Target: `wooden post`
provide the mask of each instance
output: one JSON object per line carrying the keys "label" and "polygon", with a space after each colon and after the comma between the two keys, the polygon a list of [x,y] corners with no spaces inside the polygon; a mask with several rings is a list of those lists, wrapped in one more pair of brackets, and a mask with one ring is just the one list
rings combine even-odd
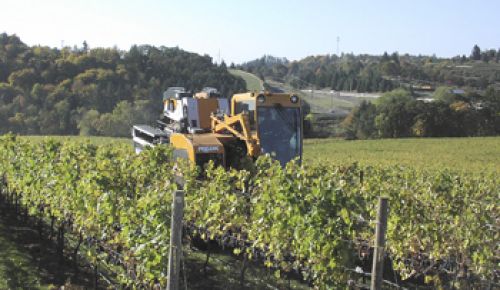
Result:
{"label": "wooden post", "polygon": [[179,290],[179,286],[180,260],[182,253],[182,223],[183,219],[184,199],[184,191],[178,190],[174,192],[172,208],[171,229],[169,254],[167,284],[167,290]]}
{"label": "wooden post", "polygon": [[373,258],[373,264],[371,276],[371,290],[380,290],[382,284],[383,266],[384,260],[385,238],[386,231],[387,227],[388,207],[388,197],[380,197],[378,207],[376,229],[375,244]]}

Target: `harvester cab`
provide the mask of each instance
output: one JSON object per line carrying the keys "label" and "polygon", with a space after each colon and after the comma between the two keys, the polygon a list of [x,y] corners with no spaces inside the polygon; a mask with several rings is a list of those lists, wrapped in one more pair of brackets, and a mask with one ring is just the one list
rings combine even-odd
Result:
{"label": "harvester cab", "polygon": [[301,106],[299,98],[295,95],[280,93],[246,93],[233,95],[231,109],[233,116],[243,113],[248,113],[248,121],[252,137],[256,140],[261,150],[260,154],[271,153],[283,166],[292,159],[297,158],[301,161],[302,153],[302,145],[303,135]]}

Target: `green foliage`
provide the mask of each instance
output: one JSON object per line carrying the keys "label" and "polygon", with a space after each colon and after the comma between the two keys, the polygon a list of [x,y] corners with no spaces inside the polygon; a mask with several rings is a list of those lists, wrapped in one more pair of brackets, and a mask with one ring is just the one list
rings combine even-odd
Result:
{"label": "green foliage", "polygon": [[383,94],[380,98],[376,99],[376,105],[382,106],[385,105],[392,103],[399,102],[407,102],[412,100],[412,97],[409,91],[402,89],[399,88]]}
{"label": "green foliage", "polygon": [[307,57],[299,61],[290,62],[286,59],[265,56],[259,59],[242,64],[239,68],[264,78],[268,78],[283,82],[288,81],[294,89],[307,87],[326,88],[328,87],[335,90],[357,90],[361,92],[370,91],[384,91],[392,89],[395,86],[389,81],[384,78],[380,68],[373,62],[368,63],[364,62],[364,56],[358,57],[349,54],[341,57],[328,55],[324,56],[314,56]]}
{"label": "green foliage", "polygon": [[491,86],[484,96],[474,93],[467,92],[463,94],[454,93],[449,87],[441,87],[436,90],[433,102],[426,102],[414,99],[408,91],[401,89],[394,90],[386,93],[371,105],[364,103],[354,109],[344,120],[343,124],[346,139],[381,137],[385,138],[412,137],[478,136],[500,135],[500,121],[499,117],[500,99],[500,91],[495,91]]}
{"label": "green foliage", "polygon": [[154,109],[154,105],[148,100],[137,100],[132,104],[126,101],[122,101],[118,102],[112,112],[103,114],[99,114],[96,110],[90,110],[82,113],[82,117],[78,125],[80,131],[80,135],[94,135],[115,137],[128,136],[130,132],[130,128],[135,124],[146,124],[154,119],[156,115],[146,112],[152,112]]}
{"label": "green foliage", "polygon": [[226,96],[245,90],[244,79],[231,75],[223,65],[218,66],[214,64],[209,56],[202,56],[175,48],[157,47],[147,45],[131,47],[129,51],[121,51],[114,48],[89,48],[85,41],[83,49],[71,49],[66,47],[62,49],[36,46],[28,47],[17,36],[4,33],[0,35],[0,124],[0,134],[10,131],[23,134],[94,134],[114,136],[128,136],[131,122],[153,122],[161,112],[161,94],[168,86],[183,86],[191,90],[199,90],[206,86],[216,87]]}
{"label": "green foliage", "polygon": [[498,229],[494,229],[498,223],[498,212],[500,205],[497,200],[500,184],[494,174],[476,177],[460,176],[446,170],[438,173],[430,174],[424,171],[405,170],[400,168],[392,168],[376,169],[366,169],[365,174],[369,176],[362,188],[362,194],[368,194],[368,198],[375,193],[389,196],[390,210],[387,237],[390,252],[395,258],[395,268],[399,270],[403,278],[411,275],[415,267],[404,261],[416,254],[420,254],[434,261],[446,261],[457,264],[456,274],[470,271],[487,279],[493,279],[491,270],[495,268],[495,260],[494,256],[495,242],[500,236]]}
{"label": "green foliage", "polygon": [[[296,269],[319,288],[337,287],[346,284],[351,274],[345,270],[359,263],[356,250],[359,242],[372,240],[373,235],[376,200],[381,194],[389,197],[391,210],[388,223],[388,249],[396,268],[403,277],[408,277],[412,271],[423,271],[407,260],[422,254],[432,262],[444,262],[456,265],[447,275],[454,277],[464,271],[476,278],[493,279],[495,269],[500,207],[498,203],[499,182],[496,174],[476,176],[447,171],[431,172],[409,169],[401,166],[381,167],[361,166],[356,163],[347,166],[329,165],[302,165],[292,162],[283,168],[268,156],[263,156],[247,170],[225,170],[210,163],[205,169],[204,178],[197,179],[198,172],[185,164],[175,164],[168,148],[159,146],[135,156],[124,146],[96,145],[78,142],[63,143],[54,140],[32,143],[10,135],[0,138],[0,171],[4,176],[10,193],[34,215],[53,217],[58,225],[69,224],[70,229],[100,241],[123,255],[126,267],[119,277],[124,284],[150,286],[156,279],[164,285],[168,251],[171,197],[176,188],[174,181],[175,172],[182,173],[185,180],[186,208],[184,220],[206,230],[200,232],[207,241],[230,232],[238,241],[235,252],[254,260],[254,249],[260,249],[265,255],[265,265],[274,269],[276,275]],[[95,258],[96,253],[89,251],[89,259]]]}
{"label": "green foliage", "polygon": [[447,85],[467,86],[477,89],[485,89],[490,85],[500,86],[498,58],[500,59],[499,53],[492,49],[481,52],[477,44],[473,50],[470,58],[457,56],[450,59],[427,56],[399,55],[396,51],[390,55],[385,52],[382,56],[372,55],[356,55],[350,54],[309,56],[297,61],[291,62],[284,58],[267,56],[241,64],[239,68],[257,75],[262,79],[272,79],[282,83],[286,82],[296,89],[301,88],[330,88],[334,90],[355,90],[359,92],[385,92],[401,86],[420,88],[424,86]]}
{"label": "green foliage", "polygon": [[436,100],[449,104],[453,103],[456,99],[456,95],[452,93],[452,89],[454,88],[447,86],[441,86],[437,88],[433,94],[433,98]]}
{"label": "green foliage", "polygon": [[344,132],[346,139],[368,139],[376,136],[375,120],[376,114],[376,106],[369,102],[363,101],[360,105],[353,110],[344,120],[341,125],[345,130]]}
{"label": "green foliage", "polygon": [[[247,237],[255,248],[259,248],[266,253],[266,265],[275,269],[278,276],[282,272],[298,268],[306,278],[312,279],[319,288],[344,284],[350,275],[343,269],[356,266],[356,240],[372,240],[374,228],[368,221],[374,219],[376,200],[379,195],[389,195],[391,207],[388,234],[389,251],[395,262],[394,266],[405,279],[413,271],[421,271],[405,261],[422,254],[432,261],[444,261],[461,265],[451,276],[459,274],[458,270],[470,272],[477,277],[492,279],[495,267],[495,241],[500,233],[487,225],[497,223],[499,205],[495,201],[500,186],[494,174],[478,176],[458,175],[449,171],[441,171],[436,174],[422,170],[418,171],[398,166],[382,168],[353,165],[347,167],[331,165],[299,166],[293,162],[282,168],[268,157],[261,157],[250,171],[228,171],[210,166],[206,169],[206,179],[197,182],[199,186],[191,185],[187,195],[188,212],[186,218],[202,228],[207,227],[209,235],[203,233],[202,237],[211,240],[229,231],[244,242]],[[254,252],[241,243],[235,252],[252,259]],[[475,231],[465,233],[469,227],[474,227]],[[482,245],[483,235],[490,235]],[[365,180],[359,179],[362,171]]]}
{"label": "green foliage", "polygon": [[[122,282],[126,284],[134,282],[130,274],[136,275],[139,282],[152,283],[154,276],[164,282],[166,278],[163,274],[168,253],[169,227],[171,192],[177,188],[173,181],[172,160],[169,150],[164,147],[146,151],[140,155],[131,154],[129,147],[124,144],[120,146],[116,144],[99,146],[83,142],[67,142],[63,143],[49,139],[43,142],[33,143],[8,135],[0,139],[0,150],[2,154],[0,161],[0,170],[6,180],[9,191],[15,194],[15,198],[35,216],[53,218],[58,226],[65,226],[77,233],[81,233],[87,238],[97,239],[105,243],[110,248],[121,252],[129,272],[121,275]],[[91,261],[97,257],[95,252],[86,253]]]}

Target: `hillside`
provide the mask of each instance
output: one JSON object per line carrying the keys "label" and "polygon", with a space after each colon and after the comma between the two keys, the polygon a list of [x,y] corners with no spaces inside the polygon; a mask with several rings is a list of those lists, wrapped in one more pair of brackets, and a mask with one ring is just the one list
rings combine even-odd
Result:
{"label": "hillside", "polygon": [[42,46],[29,46],[23,43],[19,37],[2,33],[0,39],[0,134],[11,131],[22,134],[40,134],[44,135],[65,134],[99,135],[112,136],[128,136],[131,125],[136,122],[147,123],[156,119],[161,110],[161,94],[168,86],[183,86],[190,90],[198,90],[206,86],[217,87],[225,96],[245,90],[245,81],[229,73],[224,65],[215,65],[210,57],[188,52],[178,48],[156,47],[148,45],[132,46],[129,51],[123,51],[113,48],[89,48],[85,41],[82,47],[65,47],[61,49]]}
{"label": "hillside", "polygon": [[240,77],[245,81],[246,85],[246,89],[249,91],[260,91],[264,89],[263,82],[263,81],[253,74],[240,70],[233,69],[229,69],[230,73],[235,76]]}
{"label": "hillside", "polygon": [[253,73],[263,79],[272,90],[294,92],[307,102],[306,113],[305,133],[307,137],[323,137],[340,136],[351,139],[418,137],[492,136],[500,134],[499,118],[500,102],[500,52],[491,49],[481,53],[479,47],[474,48],[475,53],[469,57],[440,58],[425,56],[400,55],[396,52],[390,55],[385,52],[382,56],[372,55],[356,55],[352,54],[311,56],[295,61],[270,56],[266,56],[240,65],[240,69]]}
{"label": "hillside", "polygon": [[252,73],[266,80],[270,79],[289,84],[295,88],[321,89],[326,88],[338,91],[383,92],[402,86],[418,90],[432,90],[441,85],[473,88],[477,90],[483,90],[490,86],[500,89],[500,51],[490,50],[479,52],[479,56],[459,56],[452,58],[438,58],[434,56],[428,56],[400,55],[396,52],[391,54],[375,55],[358,55],[350,54],[309,56],[296,61],[289,61],[285,58],[267,56],[241,64],[238,68]]}

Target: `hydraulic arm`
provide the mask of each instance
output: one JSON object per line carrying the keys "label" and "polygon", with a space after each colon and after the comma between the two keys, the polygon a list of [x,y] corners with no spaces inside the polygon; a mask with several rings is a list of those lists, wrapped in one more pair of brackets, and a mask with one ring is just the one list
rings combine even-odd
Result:
{"label": "hydraulic arm", "polygon": [[216,117],[218,116],[211,115],[212,125],[212,133],[224,133],[228,131],[239,139],[245,142],[247,149],[247,155],[254,157],[257,157],[260,153],[260,146],[257,139],[252,136],[250,129],[250,125],[248,117],[248,114],[244,112],[233,116],[229,116],[225,115],[221,118]]}

